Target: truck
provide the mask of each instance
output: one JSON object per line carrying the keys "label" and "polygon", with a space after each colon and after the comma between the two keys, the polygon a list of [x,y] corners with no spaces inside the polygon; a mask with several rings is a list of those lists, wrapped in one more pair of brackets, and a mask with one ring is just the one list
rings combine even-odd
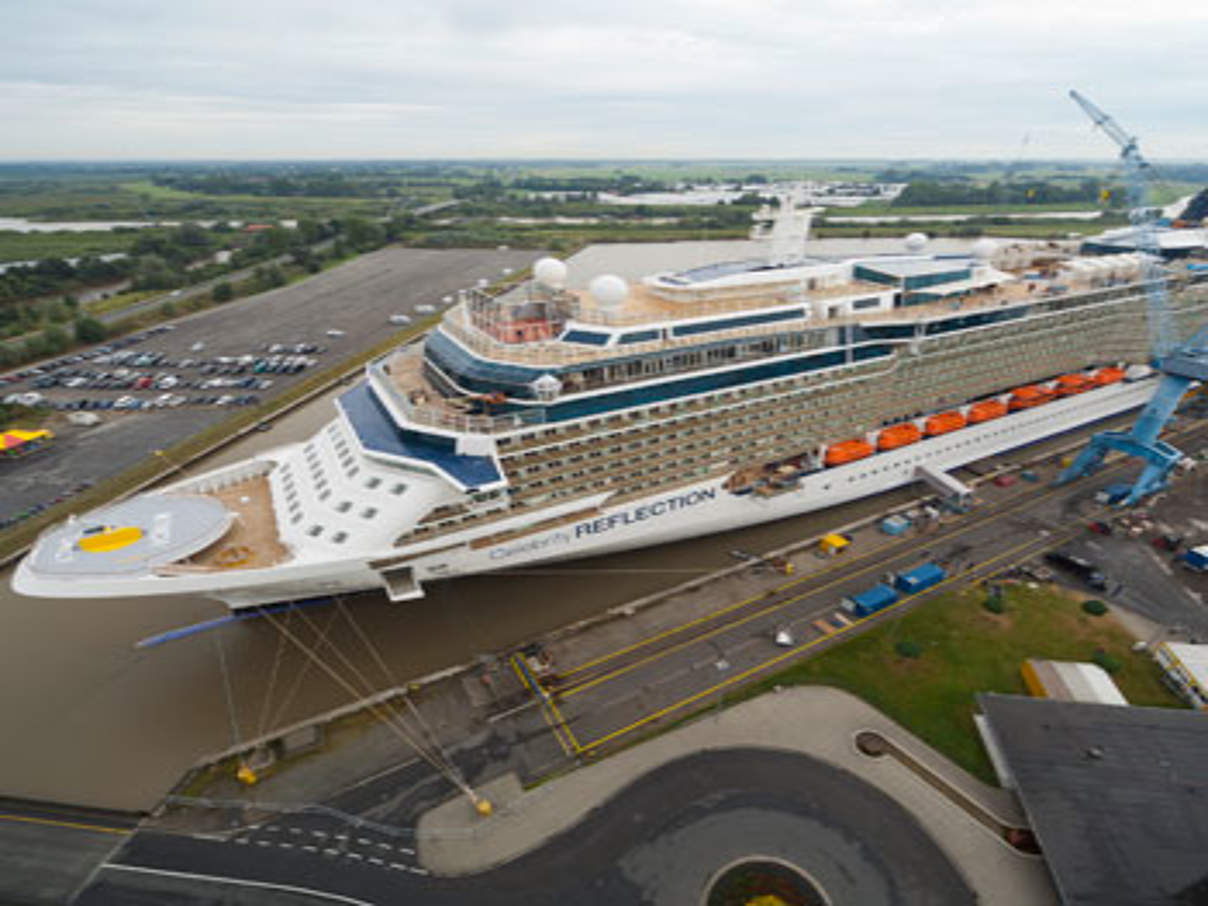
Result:
{"label": "truck", "polygon": [[894,586],[898,592],[908,595],[913,595],[938,584],[946,578],[946,571],[936,563],[928,562],[910,570],[897,574],[894,578]]}
{"label": "truck", "polygon": [[1093,589],[1104,592],[1107,588],[1107,582],[1103,573],[1092,563],[1084,558],[1065,551],[1051,551],[1044,554],[1044,559],[1053,565],[1077,576]]}
{"label": "truck", "polygon": [[1193,571],[1200,572],[1208,571],[1208,545],[1202,545],[1188,549],[1180,558],[1183,565],[1187,568]]}
{"label": "truck", "polygon": [[1123,482],[1119,482],[1108,485],[1097,492],[1094,496],[1095,502],[1113,506],[1126,498],[1133,488],[1130,484]]}
{"label": "truck", "polygon": [[841,608],[859,618],[866,617],[881,610],[897,601],[899,597],[898,592],[888,585],[884,584],[878,584],[867,590],[844,598],[841,602]]}

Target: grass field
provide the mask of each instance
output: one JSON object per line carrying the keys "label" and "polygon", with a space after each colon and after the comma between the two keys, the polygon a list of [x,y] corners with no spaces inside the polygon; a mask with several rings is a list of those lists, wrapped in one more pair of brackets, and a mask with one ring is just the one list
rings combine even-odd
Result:
{"label": "grass field", "polygon": [[0,231],[0,262],[25,261],[54,257],[67,258],[127,251],[136,237],[128,232],[116,233],[105,231],[73,232],[64,231],[49,233],[21,233],[13,231]]}
{"label": "grass field", "polygon": [[[1132,638],[1111,616],[1093,617],[1081,611],[1079,596],[1061,590],[1010,585],[1005,588],[1006,612],[997,616],[981,606],[986,592],[976,589],[945,594],[844,643],[763,681],[751,692],[788,684],[822,684],[843,688],[870,703],[980,778],[994,783],[994,774],[973,725],[974,695],[979,692],[1027,694],[1019,669],[1025,658],[1088,661],[1101,649],[1119,660],[1123,666],[1113,677],[1130,704],[1175,707],[1183,704],[1161,683],[1159,670],[1148,654],[1131,652]],[[920,657],[910,658],[897,654],[896,643],[911,640],[923,649]]]}

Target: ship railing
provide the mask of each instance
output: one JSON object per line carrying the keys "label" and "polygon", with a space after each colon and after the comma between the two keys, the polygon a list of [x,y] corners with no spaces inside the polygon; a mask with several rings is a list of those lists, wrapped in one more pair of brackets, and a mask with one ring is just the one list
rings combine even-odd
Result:
{"label": "ship railing", "polygon": [[367,367],[367,377],[375,392],[401,413],[407,422],[457,433],[481,433],[490,434],[511,431],[525,426],[545,422],[544,409],[536,409],[523,413],[511,413],[492,416],[464,414],[449,411],[445,406],[415,402],[394,383],[387,369],[391,360],[398,356],[416,356],[422,358],[422,352],[414,348],[408,348],[370,363]]}

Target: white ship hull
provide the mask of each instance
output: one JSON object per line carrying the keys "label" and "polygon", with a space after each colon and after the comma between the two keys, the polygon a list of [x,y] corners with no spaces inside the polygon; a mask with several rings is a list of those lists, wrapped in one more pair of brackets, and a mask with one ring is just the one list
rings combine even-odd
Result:
{"label": "white ship hull", "polygon": [[[23,562],[13,582],[22,593],[68,597],[181,595],[198,594],[216,598],[235,608],[385,587],[396,600],[422,597],[422,582],[570,559],[589,557],[701,536],[821,510],[915,482],[920,464],[944,471],[1141,407],[1152,393],[1152,380],[1112,385],[1029,409],[853,462],[805,475],[795,488],[767,496],[734,493],[723,488],[724,476],[669,489],[596,512],[558,527],[490,545],[481,541],[505,528],[523,529],[516,520],[506,520],[408,546],[361,552],[355,556],[214,573],[103,579],[83,583],[37,575]],[[391,587],[386,572],[405,576],[404,587]],[[550,511],[529,513],[528,522],[549,518]]]}

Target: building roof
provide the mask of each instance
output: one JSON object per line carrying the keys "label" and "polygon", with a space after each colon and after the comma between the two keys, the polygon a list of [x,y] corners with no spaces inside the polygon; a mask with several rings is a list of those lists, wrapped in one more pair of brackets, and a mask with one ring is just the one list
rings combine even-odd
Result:
{"label": "building roof", "polygon": [[1174,642],[1167,642],[1163,644],[1177,660],[1188,674],[1201,688],[1208,689],[1208,645]]}
{"label": "building roof", "polygon": [[[1024,663],[1025,681],[1034,695],[1062,701],[1075,701],[1126,706],[1128,702],[1107,672],[1097,664],[1089,663],[1029,659]],[[1039,691],[1033,689],[1030,680],[1034,680],[1040,687]]]}
{"label": "building roof", "polygon": [[1208,904],[1208,722],[1202,713],[1179,709],[1123,707],[983,693],[977,697],[1014,779],[1019,795],[1064,903],[1101,906],[1159,904]]}

